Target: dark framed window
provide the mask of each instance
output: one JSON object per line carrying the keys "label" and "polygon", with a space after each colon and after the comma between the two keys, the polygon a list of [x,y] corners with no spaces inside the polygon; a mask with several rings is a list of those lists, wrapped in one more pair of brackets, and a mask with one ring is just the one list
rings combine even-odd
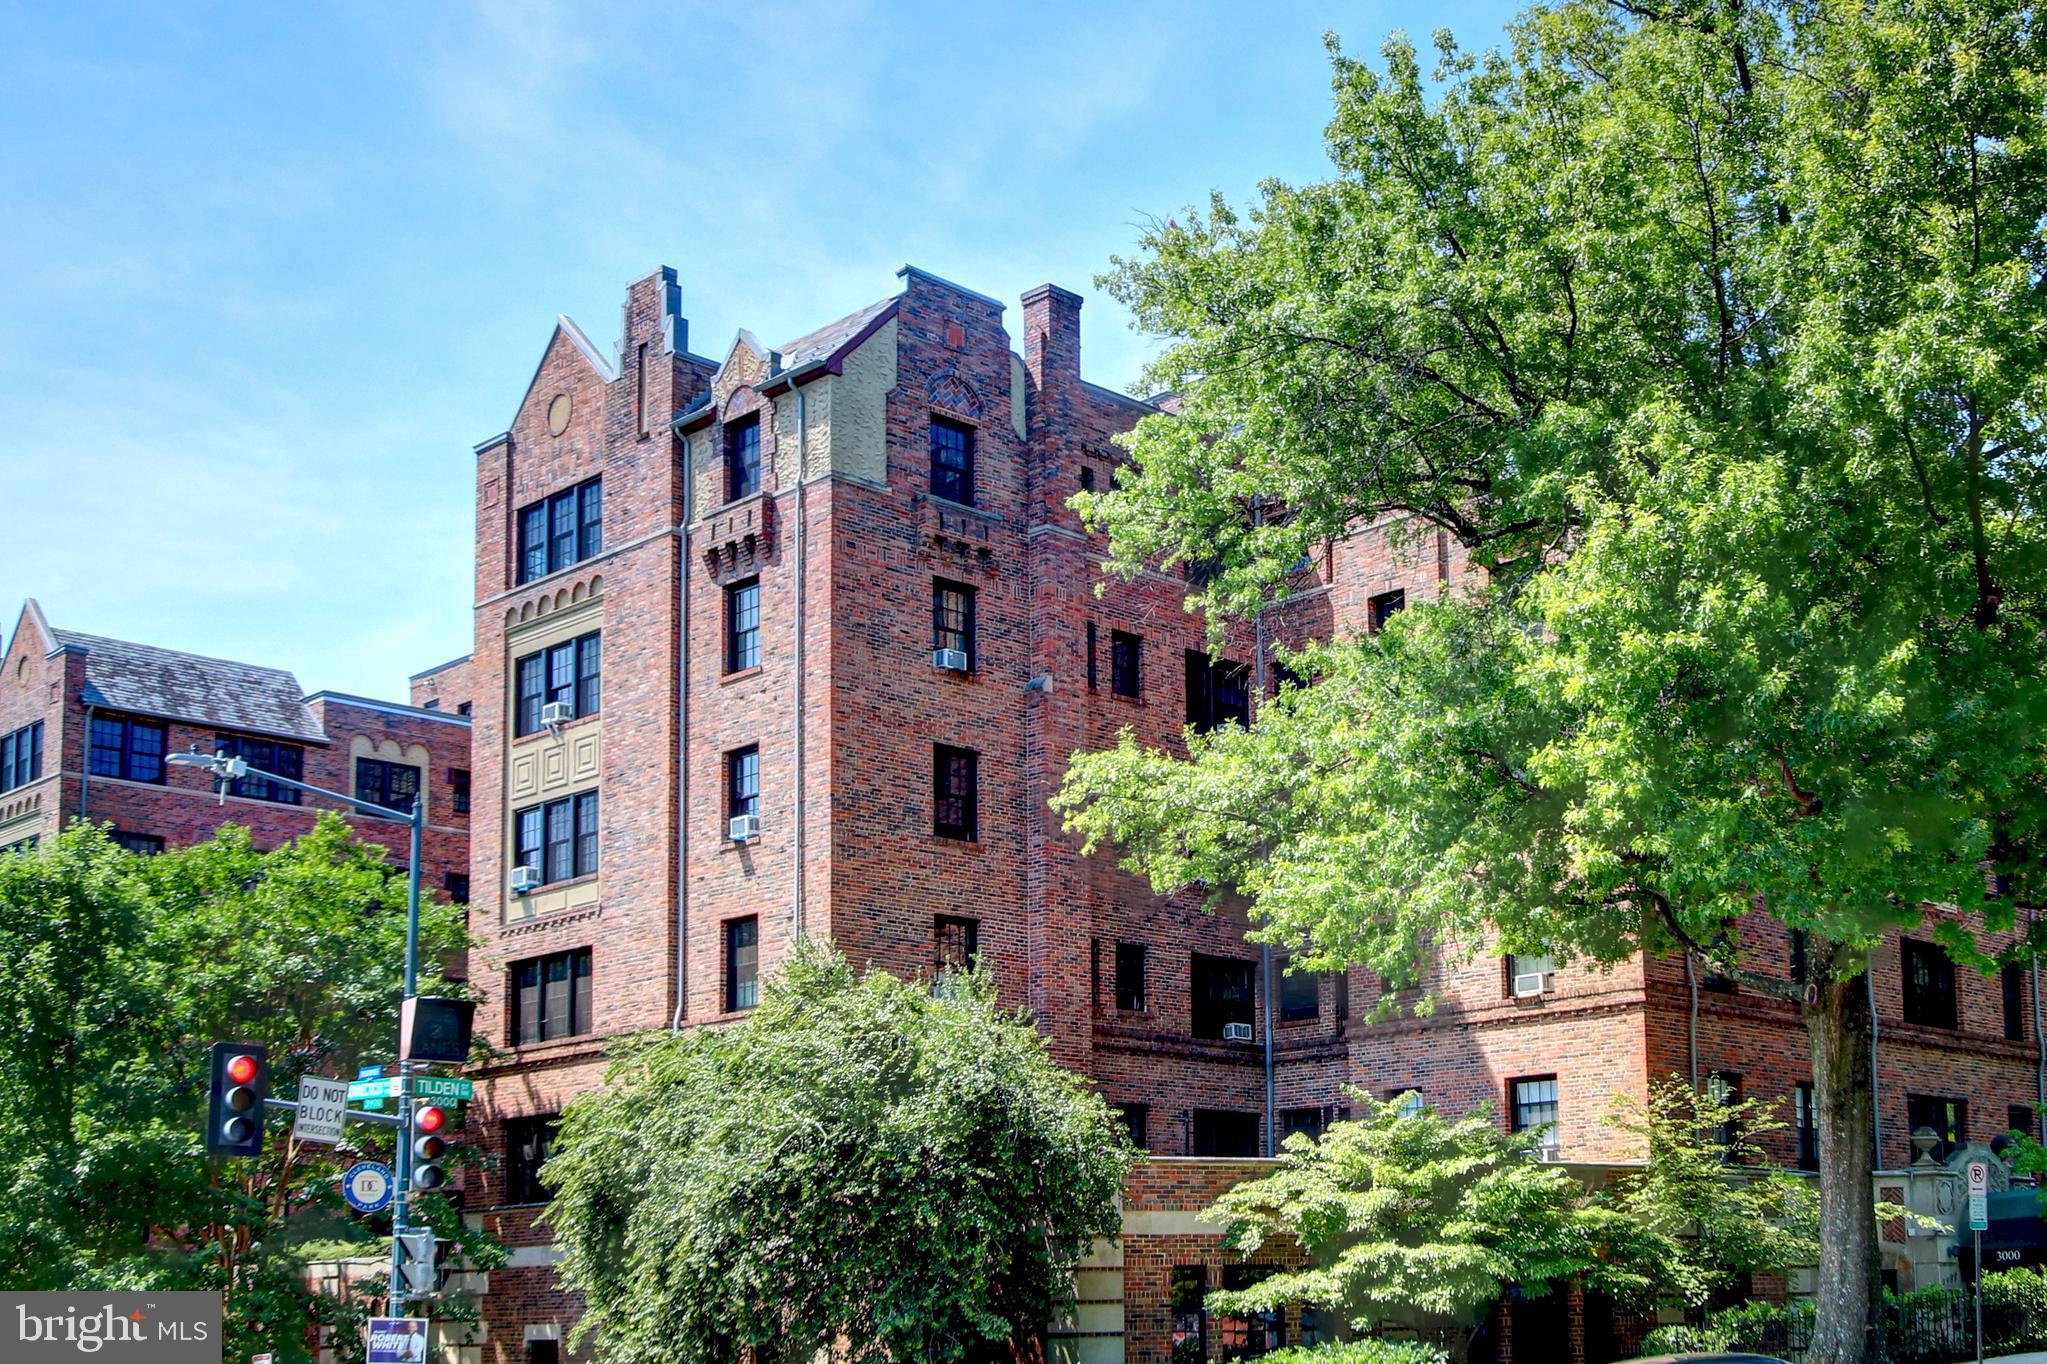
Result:
{"label": "dark framed window", "polygon": [[1176,1359],[1207,1359],[1206,1265],[1175,1265],[1170,1276],[1170,1299],[1172,1356]]}
{"label": "dark framed window", "polygon": [[1967,1104],[1965,1100],[1950,1096],[1907,1095],[1907,1118],[1908,1134],[1915,1135],[1922,1129],[1931,1129],[1938,1140],[1933,1151],[1934,1160],[1944,1161],[1967,1141]]}
{"label": "dark framed window", "polygon": [[[1217,1331],[1222,1360],[1229,1360],[1262,1357],[1285,1346],[1285,1314],[1283,1308],[1271,1308],[1243,1317],[1226,1317],[1218,1320]],[[1240,1290],[1250,1288],[1276,1272],[1276,1267],[1268,1265],[1226,1264],[1222,1267],[1222,1287],[1226,1290]]]}
{"label": "dark framed window", "polygon": [[760,805],[759,750],[757,745],[731,751],[726,756],[726,814],[728,819],[746,815],[759,815]]}
{"label": "dark framed window", "polygon": [[527,1341],[525,1364],[560,1364],[560,1341],[556,1338],[535,1338]]}
{"label": "dark framed window", "polygon": [[1082,464],[1078,476],[1080,489],[1084,491],[1093,491],[1096,486],[1096,477],[1095,470],[1090,466]]}
{"label": "dark framed window", "polygon": [[1815,1104],[1815,1092],[1812,1082],[1800,1082],[1795,1087],[1793,1097],[1793,1124],[1796,1141],[1796,1165],[1801,1170],[1815,1171],[1819,1169],[1818,1119]]}
{"label": "dark framed window", "polygon": [[89,769],[92,775],[149,783],[163,783],[165,770],[166,728],[160,723],[94,714],[90,728]]}
{"label": "dark framed window", "polygon": [[972,918],[938,914],[934,919],[934,949],[935,969],[939,975],[972,970],[978,960],[978,921]]}
{"label": "dark framed window", "polygon": [[1299,1132],[1319,1141],[1324,1129],[1324,1113],[1321,1107],[1301,1107],[1282,1110],[1280,1114],[1280,1136],[1282,1141]]}
{"label": "dark framed window", "polygon": [[[1740,1104],[1742,1097],[1741,1076],[1736,1073],[1716,1070],[1709,1073],[1707,1080],[1707,1095],[1714,1103],[1731,1107]],[[1715,1127],[1713,1141],[1724,1150],[1731,1149],[1739,1139],[1740,1131],[1738,1119],[1730,1117]]]}
{"label": "dark framed window", "polygon": [[592,968],[591,949],[583,948],[515,962],[510,969],[512,980],[511,1037],[515,1044],[526,1045],[591,1032]]}
{"label": "dark framed window", "polygon": [[2036,1138],[2038,1137],[2035,1109],[2022,1105],[2012,1105],[2008,1107],[2007,1130]]}
{"label": "dark framed window", "polygon": [[0,846],[0,855],[17,854],[33,854],[39,846],[40,835],[31,835],[25,838]]}
{"label": "dark framed window", "polygon": [[410,810],[419,793],[421,784],[421,767],[367,758],[357,758],[355,768],[355,795],[357,799],[391,809]]}
{"label": "dark framed window", "polygon": [[1309,972],[1288,970],[1289,958],[1281,957],[1274,962],[1278,975],[1279,1019],[1283,1022],[1311,1020],[1319,1016],[1320,976]]}
{"label": "dark framed window", "polygon": [[1231,720],[1248,729],[1250,721],[1248,665],[1242,663],[1214,659],[1199,650],[1188,650],[1185,655],[1187,706],[1187,723],[1198,732],[1206,733]]}
{"label": "dark framed window", "polygon": [[1142,671],[1142,638],[1135,634],[1122,631],[1111,631],[1111,685],[1113,694],[1130,698],[1141,697]]}
{"label": "dark framed window", "polygon": [[472,777],[469,769],[451,768],[448,773],[453,813],[466,814],[470,812],[472,799]]}
{"label": "dark framed window", "polygon": [[2027,969],[2024,965],[2013,963],[2003,967],[2000,973],[2000,981],[2004,1038],[2021,1042],[2026,1038],[2025,1006]]}
{"label": "dark framed window", "polygon": [[725,590],[725,673],[730,674],[757,667],[760,662],[760,585],[757,577],[727,586]]}
{"label": "dark framed window", "polygon": [[1934,943],[1905,939],[1900,942],[1904,1018],[1907,1023],[1951,1029],[1958,1027],[1958,1018],[1954,964],[1943,948]]}
{"label": "dark framed window", "polygon": [[749,916],[726,921],[724,931],[725,965],[725,1012],[736,1012],[754,1008],[759,1003],[759,927],[757,917]]}
{"label": "dark framed window", "polygon": [[1115,1107],[1115,1113],[1132,1145],[1141,1150],[1149,1150],[1148,1130],[1149,1106],[1141,1103],[1124,1103]]}
{"label": "dark framed window", "polygon": [[1193,1155],[1232,1158],[1253,1158],[1260,1154],[1260,1115],[1253,1111],[1195,1109],[1192,1115]]}
{"label": "dark framed window", "polygon": [[1224,1040],[1226,1026],[1233,1024],[1253,1025],[1255,1012],[1255,961],[1196,954],[1191,957],[1191,1011],[1192,1033],[1196,1039]]}
{"label": "dark framed window", "polygon": [[602,547],[602,478],[594,478],[522,508],[519,515],[518,582],[525,583],[559,571],[599,553]]}
{"label": "dark framed window", "polygon": [[1547,1146],[1558,1145],[1560,1109],[1558,1083],[1556,1075],[1543,1075],[1508,1080],[1510,1124],[1512,1132],[1537,1131],[1542,1133],[1541,1144]]}
{"label": "dark framed window", "polygon": [[471,896],[470,876],[466,873],[451,872],[444,874],[444,892],[450,903],[466,905],[470,902]]}
{"label": "dark framed window", "polygon": [[160,855],[165,849],[165,841],[162,836],[118,830],[113,830],[110,835],[111,840],[118,846],[131,853],[148,856]]}
{"label": "dark framed window", "polygon": [[1097,625],[1093,620],[1085,623],[1085,664],[1087,685],[1090,691],[1098,690],[1099,683],[1098,668]]}
{"label": "dark framed window", "polygon": [[[1417,1085],[1394,1086],[1383,1090],[1378,1097],[1384,1102],[1395,1104],[1400,1117],[1419,1116],[1426,1108],[1426,1097]],[[1338,1121],[1348,1118],[1348,1109],[1339,1109]]]}
{"label": "dark framed window", "polygon": [[1793,982],[1803,983],[1806,977],[1808,967],[1809,935],[1806,930],[1794,928],[1789,931],[1788,958],[1789,977]]}
{"label": "dark framed window", "polygon": [[1144,1011],[1149,1007],[1146,986],[1146,966],[1147,948],[1142,944],[1118,942],[1115,946],[1115,999],[1117,1008],[1129,1011]]}
{"label": "dark framed window", "polygon": [[507,1119],[505,1126],[506,1149],[504,1203],[513,1205],[546,1203],[549,1196],[539,1176],[541,1168],[551,1154],[558,1134],[560,1119],[558,1114]]}
{"label": "dark framed window", "polygon": [[1511,997],[1522,997],[1517,988],[1517,981],[1529,976],[1541,976],[1540,991],[1545,992],[1551,989],[1555,968],[1554,957],[1549,955],[1520,955],[1510,954],[1504,958],[1507,993]]}
{"label": "dark framed window", "polygon": [[540,869],[544,884],[597,874],[599,867],[600,842],[599,792],[588,791],[519,810],[515,817],[515,865]]}
{"label": "dark framed window", "polygon": [[303,802],[299,790],[265,779],[262,773],[294,780],[303,780],[303,748],[297,745],[241,736],[217,735],[215,753],[244,759],[251,770],[247,777],[234,780],[228,784],[228,793],[234,796],[297,806]]}
{"label": "dark framed window", "polygon": [[949,649],[958,651],[966,656],[968,669],[975,667],[975,591],[973,587],[937,578],[932,585],[933,650]]}
{"label": "dark framed window", "polygon": [[1368,630],[1373,633],[1383,630],[1393,615],[1407,606],[1405,590],[1394,590],[1371,597],[1368,602]]}
{"label": "dark framed window", "polygon": [[972,750],[937,744],[934,748],[934,833],[941,837],[972,841],[978,836],[978,754]]}
{"label": "dark framed window", "polygon": [[754,496],[761,489],[760,416],[757,412],[726,424],[724,430],[725,452],[725,494],[727,503]]}
{"label": "dark framed window", "polygon": [[975,504],[975,472],[974,465],[975,431],[972,426],[947,418],[934,415],[931,422],[930,443],[930,488],[933,495],[967,506]]}
{"label": "dark framed window", "polygon": [[594,631],[519,658],[515,665],[515,736],[522,737],[543,729],[543,707],[550,703],[565,703],[574,719],[598,714],[601,708],[602,648],[601,631]]}
{"label": "dark framed window", "polygon": [[0,792],[6,792],[39,779],[42,774],[44,742],[44,721],[35,721],[0,738]]}

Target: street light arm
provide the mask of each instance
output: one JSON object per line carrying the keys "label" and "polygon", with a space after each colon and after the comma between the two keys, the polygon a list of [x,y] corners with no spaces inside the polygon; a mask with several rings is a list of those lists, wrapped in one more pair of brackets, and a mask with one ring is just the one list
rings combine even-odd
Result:
{"label": "street light arm", "polygon": [[253,775],[270,782],[346,804],[367,815],[410,825],[423,813],[423,802],[412,811],[404,811],[362,800],[356,797],[251,767],[242,759],[222,754],[206,755],[194,752],[166,754],[166,762],[177,765],[201,767],[223,781],[236,780]]}

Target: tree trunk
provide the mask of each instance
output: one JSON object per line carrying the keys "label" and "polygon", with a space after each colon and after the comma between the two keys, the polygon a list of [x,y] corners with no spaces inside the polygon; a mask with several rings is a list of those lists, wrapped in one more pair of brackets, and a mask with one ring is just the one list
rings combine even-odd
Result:
{"label": "tree trunk", "polygon": [[1877,1357],[1879,1325],[1873,1315],[1880,1280],[1873,1191],[1875,1161],[1871,1075],[1872,1045],[1864,974],[1858,972],[1845,978],[1824,979],[1814,986],[1817,997],[1804,1013],[1812,1060],[1820,1165],[1820,1260],[1817,1271],[1817,1312],[1806,1364],[1862,1364]]}

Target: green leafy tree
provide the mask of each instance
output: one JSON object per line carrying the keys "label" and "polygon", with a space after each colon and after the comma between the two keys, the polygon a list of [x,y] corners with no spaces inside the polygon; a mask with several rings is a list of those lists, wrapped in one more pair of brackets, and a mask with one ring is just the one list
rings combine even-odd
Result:
{"label": "green leafy tree", "polygon": [[1071,1296],[1071,1273],[1093,1239],[1119,1234],[1118,1192],[1133,1155],[1110,1111],[1085,1082],[1055,1063],[1029,1019],[1000,1012],[984,975],[955,979],[944,993],[873,970],[862,977],[830,949],[806,946],[765,986],[759,1007],[737,1025],[647,1036],[617,1054],[605,1086],[572,1100],[543,1177],[556,1193],[546,1217],[562,1253],[562,1279],[589,1303],[576,1332],[614,1364],[812,1359],[953,1361],[1038,1358],[1039,1333]]}
{"label": "green leafy tree", "polygon": [[1225,1248],[1247,1258],[1275,1238],[1291,1241],[1307,1256],[1305,1266],[1277,1271],[1249,1288],[1212,1293],[1210,1308],[1232,1316],[1303,1302],[1329,1310],[1363,1331],[1388,1323],[1415,1325],[1415,1313],[1471,1324],[1510,1284],[1539,1297],[1561,1281],[1577,1279],[1624,1299],[1645,1300],[1676,1249],[1671,1238],[1588,1196],[1586,1189],[1565,1169],[1534,1159],[1540,1132],[1504,1133],[1487,1107],[1455,1119],[1355,1092],[1355,1119],[1333,1124],[1318,1141],[1298,1133],[1285,1142],[1276,1172],[1230,1188],[1205,1215],[1222,1226]]}
{"label": "green leafy tree", "polygon": [[1715,1290],[1731,1286],[1745,1273],[1787,1274],[1792,1268],[1814,1265],[1819,1258],[1817,1200],[1809,1181],[1769,1164],[1759,1139],[1786,1128],[1765,1099],[1721,1096],[1671,1075],[1652,1085],[1646,1102],[1623,1096],[1608,1122],[1635,1137],[1648,1159],[1642,1168],[1625,1174],[1600,1194],[1604,1204],[1674,1248],[1659,1270],[1660,1282],[1694,1306],[1705,1306]]}
{"label": "green leafy tree", "polygon": [[[289,1097],[302,1073],[342,1073],[360,1057],[388,1053],[395,1038],[405,929],[405,878],[337,817],[323,814],[310,834],[269,852],[256,850],[244,829],[225,825],[211,842],[145,859],[119,850],[96,828],[75,824],[32,855],[0,856],[0,948],[16,966],[0,986],[0,1007],[25,1026],[0,1063],[0,1178],[9,1196],[0,1212],[0,1281],[11,1287],[214,1289],[224,1292],[227,1358],[268,1350],[284,1361],[305,1360],[308,1322],[346,1319],[354,1305],[314,1299],[293,1246],[298,1228],[315,1219],[360,1236],[338,1197],[338,1172],[353,1157],[389,1148],[390,1137],[353,1128],[339,1149],[295,1143],[286,1120],[271,1120],[263,1156],[248,1161],[207,1158],[202,1145],[210,1044],[217,1040],[260,1042],[269,1048],[273,1092]],[[467,945],[461,908],[433,901],[422,905],[421,943],[431,989],[435,962]],[[485,1267],[502,1262],[502,1248],[462,1224],[444,1196],[425,1198],[423,1212]]]}
{"label": "green leafy tree", "polygon": [[[1148,378],[1181,394],[1180,412],[1140,423],[1116,490],[1081,500],[1123,570],[1201,560],[1212,574],[1194,598],[1217,622],[1273,611],[1303,553],[1385,517],[1408,538],[1454,536],[1484,573],[1468,592],[1399,614],[1390,629],[1292,660],[1316,686],[1283,689],[1249,734],[1232,726],[1195,740],[1186,764],[1126,742],[1073,763],[1061,807],[1091,845],[1113,839],[1162,891],[1198,880],[1248,895],[1265,937],[1301,946],[1309,967],[1364,963],[1401,982],[1429,952],[1527,951],[1614,961],[1638,952],[1690,951],[1752,990],[1796,1002],[1810,1041],[1823,1172],[1815,1364],[1863,1358],[1878,1321],[1865,967],[1883,936],[1944,905],[1935,932],[1960,961],[1994,966],[1980,934],[2008,930],[2041,889],[2047,558],[2041,530],[2047,194],[2047,28],[2009,0],[1688,0],[1672,6],[1567,0],[1518,19],[1504,51],[1472,57],[1441,36],[1435,74],[1397,37],[1377,66],[1337,53],[1326,182],[1267,185],[1249,212],[1222,203],[1156,227],[1107,281],[1167,348]],[[1766,913],[1810,935],[1804,980],[1746,959],[1741,927]]]}

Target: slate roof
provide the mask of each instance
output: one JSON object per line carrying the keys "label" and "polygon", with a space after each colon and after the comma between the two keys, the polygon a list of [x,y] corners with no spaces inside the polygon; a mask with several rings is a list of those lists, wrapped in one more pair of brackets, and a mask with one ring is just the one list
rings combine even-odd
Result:
{"label": "slate roof", "polygon": [[86,650],[86,700],[93,706],[257,734],[316,743],[328,742],[324,730],[304,701],[305,693],[291,672],[213,658],[51,627],[50,633],[57,645]]}
{"label": "slate roof", "polygon": [[785,344],[779,351],[783,369],[792,369],[815,360],[827,358],[856,336],[880,314],[900,301],[900,295],[892,295]]}

